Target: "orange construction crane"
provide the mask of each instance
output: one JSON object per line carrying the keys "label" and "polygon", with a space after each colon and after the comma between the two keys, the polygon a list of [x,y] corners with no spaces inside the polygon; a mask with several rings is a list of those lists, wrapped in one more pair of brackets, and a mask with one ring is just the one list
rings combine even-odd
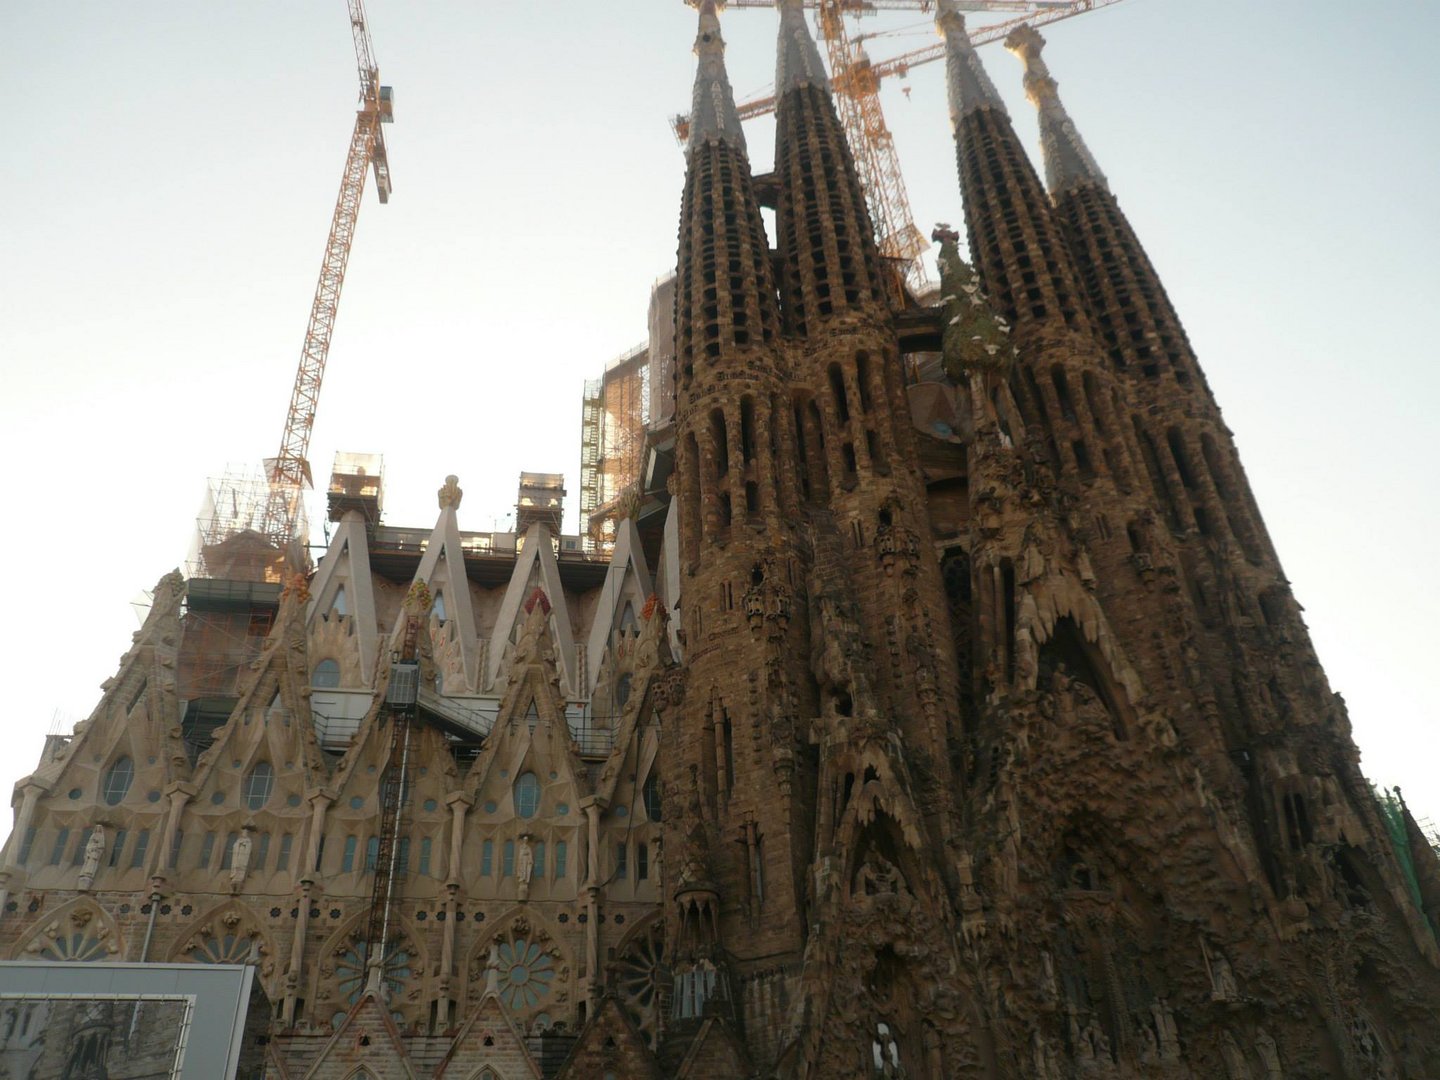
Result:
{"label": "orange construction crane", "polygon": [[302,491],[311,485],[311,473],[307,456],[321,385],[367,173],[373,168],[380,203],[387,203],[392,188],[381,124],[393,121],[392,88],[381,85],[362,0],[347,0],[360,85],[359,106],[326,246],[278,455],[267,464],[269,487],[263,522],[265,538],[284,552],[299,532]]}
{"label": "orange construction crane", "polygon": [[[804,0],[805,6],[817,9],[821,35],[827,44],[839,115],[847,135],[865,191],[881,254],[901,267],[910,290],[918,295],[931,284],[921,256],[930,244],[914,223],[895,147],[879,100],[879,84],[885,77],[907,74],[910,68],[944,57],[943,42],[879,62],[872,62],[861,45],[862,38],[851,38],[844,23],[844,15],[862,16],[885,10],[933,11],[935,0]],[[976,45],[1002,39],[1021,24],[1043,25],[1113,4],[1120,0],[960,0],[964,11],[1007,13],[1013,17],[1001,23],[973,30],[970,38]],[[738,110],[741,120],[772,113],[777,105],[774,94],[740,104]],[[677,113],[670,123],[682,144],[688,137],[689,116]],[[774,7],[774,0],[729,0],[731,7]]]}

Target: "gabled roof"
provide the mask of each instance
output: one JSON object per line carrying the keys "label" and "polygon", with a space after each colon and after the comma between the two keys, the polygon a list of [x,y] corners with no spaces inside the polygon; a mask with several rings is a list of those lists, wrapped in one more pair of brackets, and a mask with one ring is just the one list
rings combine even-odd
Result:
{"label": "gabled roof", "polygon": [[580,697],[580,683],[575,644],[551,534],[542,523],[534,523],[526,534],[502,602],[489,647],[484,686],[492,686],[499,675],[511,634],[524,613],[522,609],[537,587],[542,590],[550,609],[551,627],[557,652],[557,666],[567,692]]}
{"label": "gabled roof", "polygon": [[307,627],[331,612],[338,592],[343,587],[358,649],[362,686],[373,685],[379,636],[365,522],[358,510],[344,514],[335,537],[321,561],[312,584]]}
{"label": "gabled roof", "polygon": [[628,518],[618,523],[616,543],[607,575],[595,607],[595,612],[587,641],[586,655],[588,669],[585,690],[587,695],[593,694],[613,630],[619,625],[625,602],[637,602],[636,611],[653,592],[652,581],[638,531],[633,521]]}
{"label": "gabled roof", "polygon": [[663,1080],[660,1064],[646,1043],[644,1037],[612,994],[606,993],[587,1022],[554,1080],[593,1080],[609,1071],[628,1080]]}
{"label": "gabled roof", "polygon": [[436,1080],[468,1080],[483,1066],[488,1066],[503,1080],[541,1080],[542,1074],[530,1056],[518,1027],[496,992],[491,989],[486,991],[457,1036],[434,1074]]}
{"label": "gabled roof", "polygon": [[350,1080],[358,1066],[377,1059],[385,1062],[387,1076],[402,1080],[417,1080],[417,1076],[410,1062],[398,1030],[385,1004],[374,992],[366,990],[351,1009],[304,1076],[304,1080]]}

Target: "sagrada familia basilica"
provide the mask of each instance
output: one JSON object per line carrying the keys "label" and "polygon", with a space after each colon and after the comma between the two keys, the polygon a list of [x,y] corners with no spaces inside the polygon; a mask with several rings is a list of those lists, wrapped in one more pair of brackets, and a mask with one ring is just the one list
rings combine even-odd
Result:
{"label": "sagrada familia basilica", "polygon": [[879,255],[864,196],[799,0],[779,0],[775,172],[752,177],[713,0],[703,0],[674,293],[674,414],[649,433],[646,482],[603,557],[561,536],[558,479],[527,475],[513,534],[463,532],[461,486],[446,480],[433,530],[382,526],[364,473],[331,500],[334,534],[316,569],[257,581],[226,572],[161,578],[149,614],[90,717],[49,744],[15,792],[15,826],[0,864],[0,955],[15,960],[252,964],[268,1003],[267,1078],[1010,1078],[1440,1077],[1440,862],[1402,802],[1375,792],[1361,773],[1343,702],[1328,685],[1205,376],[1145,251],[1061,102],[1034,29],[1011,35],[1042,130],[1042,182],[949,0],[938,5],[971,266],[941,226],[939,301],[919,306]]}

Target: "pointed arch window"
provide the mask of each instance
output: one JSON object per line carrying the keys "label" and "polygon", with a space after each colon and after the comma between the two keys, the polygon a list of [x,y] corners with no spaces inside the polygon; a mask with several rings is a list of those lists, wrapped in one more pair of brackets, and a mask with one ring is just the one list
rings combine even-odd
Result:
{"label": "pointed arch window", "polygon": [[661,821],[661,811],[662,811],[658,777],[653,768],[643,786],[642,791],[645,810],[648,818],[655,823]]}
{"label": "pointed arch window", "polygon": [[515,809],[516,815],[523,818],[533,818],[539,810],[540,787],[538,779],[533,772],[526,772],[517,779],[514,787]]}
{"label": "pointed arch window", "polygon": [[345,616],[349,614],[348,607],[348,599],[344,585],[340,585],[337,589],[331,607],[331,615]]}
{"label": "pointed arch window", "polygon": [[340,668],[338,662],[332,659],[325,659],[316,665],[312,678],[312,686],[322,689],[338,688],[340,684]]}
{"label": "pointed arch window", "polygon": [[632,602],[627,601],[622,613],[620,623],[620,630],[624,633],[629,634],[638,635],[638,624],[633,604]]}
{"label": "pointed arch window", "polygon": [[274,768],[267,762],[262,761],[256,764],[244,781],[243,798],[249,809],[258,810],[264,807],[271,795],[274,784]]}
{"label": "pointed arch window", "polygon": [[131,757],[125,756],[116,760],[104,776],[102,790],[104,801],[111,806],[118,805],[128,793],[134,778],[134,765]]}
{"label": "pointed arch window", "polygon": [[432,610],[434,615],[442,626],[447,620],[447,612],[443,592],[437,591],[434,596]]}

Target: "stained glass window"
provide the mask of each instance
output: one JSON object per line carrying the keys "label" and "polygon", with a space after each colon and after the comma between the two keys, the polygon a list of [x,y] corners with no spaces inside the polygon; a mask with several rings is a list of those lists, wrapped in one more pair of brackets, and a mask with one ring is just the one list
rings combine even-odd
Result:
{"label": "stained glass window", "polygon": [[105,775],[102,790],[103,798],[108,805],[117,805],[124,799],[130,788],[134,775],[134,767],[132,759],[127,756],[116,760]]}
{"label": "stained glass window", "polygon": [[533,772],[526,772],[516,780],[514,788],[515,802],[515,813],[522,818],[533,818],[538,811],[540,788],[538,779]]}
{"label": "stained glass window", "polygon": [[272,792],[274,783],[274,769],[269,763],[264,761],[257,763],[244,782],[243,798],[250,810],[259,810],[266,804]]}

